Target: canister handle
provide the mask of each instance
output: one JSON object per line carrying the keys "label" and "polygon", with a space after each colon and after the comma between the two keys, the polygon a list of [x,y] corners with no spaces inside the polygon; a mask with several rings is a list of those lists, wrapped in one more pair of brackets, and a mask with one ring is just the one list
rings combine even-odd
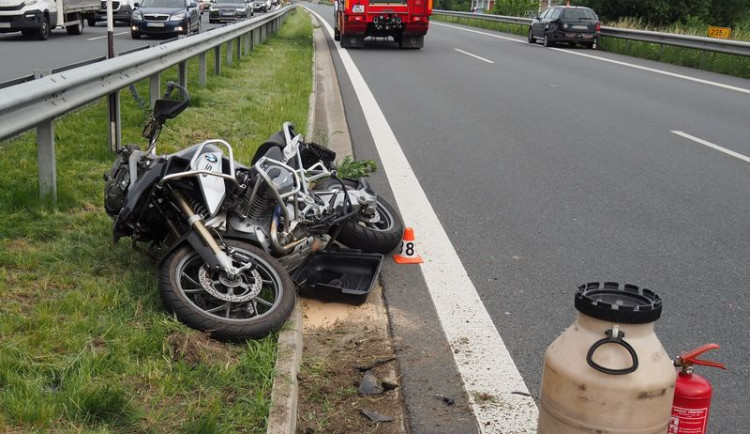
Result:
{"label": "canister handle", "polygon": [[[614,325],[613,329],[607,330],[605,333],[607,337],[595,342],[588,351],[586,359],[588,364],[593,368],[600,372],[611,375],[623,375],[631,373],[637,370],[638,366],[638,358],[636,353],[632,346],[624,340],[624,333],[619,331],[619,327]],[[630,355],[633,363],[630,367],[621,369],[613,369],[604,367],[593,361],[593,356],[595,352],[599,347],[609,343],[619,344],[624,347]]]}

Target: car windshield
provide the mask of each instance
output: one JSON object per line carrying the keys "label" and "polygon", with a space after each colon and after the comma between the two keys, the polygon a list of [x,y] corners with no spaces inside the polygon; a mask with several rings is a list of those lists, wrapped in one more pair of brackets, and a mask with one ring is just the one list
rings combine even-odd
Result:
{"label": "car windshield", "polygon": [[597,17],[593,10],[584,8],[564,8],[562,17],[568,19],[587,19],[596,20]]}
{"label": "car windshield", "polygon": [[174,8],[183,8],[187,6],[184,0],[143,0],[140,7],[145,8],[153,7]]}
{"label": "car windshield", "polygon": [[215,3],[218,4],[237,4],[242,3],[242,0],[216,0]]}

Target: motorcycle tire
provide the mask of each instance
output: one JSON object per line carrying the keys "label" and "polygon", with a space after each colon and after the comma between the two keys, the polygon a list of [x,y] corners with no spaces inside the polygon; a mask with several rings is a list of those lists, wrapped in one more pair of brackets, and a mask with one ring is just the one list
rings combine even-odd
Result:
{"label": "motorcycle tire", "polygon": [[242,342],[251,339],[260,339],[281,328],[294,309],[296,297],[295,287],[289,275],[278,261],[262,250],[244,241],[228,239],[224,242],[229,248],[228,254],[237,269],[251,261],[256,264],[232,281],[223,271],[209,270],[204,261],[189,244],[176,250],[164,261],[160,271],[160,295],[167,309],[175,313],[178,319],[189,327],[209,333],[212,338],[224,341]]}
{"label": "motorcycle tire", "polygon": [[[392,206],[378,195],[377,204],[377,222],[366,222],[362,220],[351,220],[344,223],[336,240],[347,247],[373,253],[387,254],[395,250],[400,244],[404,231],[404,225],[402,219]],[[328,179],[322,182],[321,188],[327,190],[341,190],[341,185],[338,180]],[[355,181],[344,178],[343,182],[347,188],[356,189],[359,184]]]}

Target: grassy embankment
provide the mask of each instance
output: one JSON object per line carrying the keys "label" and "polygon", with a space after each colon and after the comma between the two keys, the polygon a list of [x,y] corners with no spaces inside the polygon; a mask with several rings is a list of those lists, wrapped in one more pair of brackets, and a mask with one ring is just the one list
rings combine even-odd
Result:
{"label": "grassy embankment", "polygon": [[[111,248],[111,221],[103,209],[103,175],[114,159],[107,146],[105,101],[100,101],[56,122],[58,206],[52,211],[38,200],[35,135],[31,133],[0,143],[0,290],[3,300],[0,318],[0,432],[265,432],[276,351],[276,336],[241,345],[220,344],[182,325],[163,310],[157,291],[155,265],[132,250],[127,239]],[[278,34],[232,65],[223,67],[220,78],[210,74],[207,88],[197,89],[197,59],[189,62],[189,84],[193,105],[164,129],[157,152],[168,153],[209,137],[223,138],[235,147],[235,158],[248,163],[256,147],[289,119],[305,131],[311,87],[312,29],[307,13],[292,14]],[[139,134],[145,117],[126,89],[122,92],[123,143],[144,143]],[[178,79],[176,68],[163,73],[162,82]],[[147,101],[147,81],[136,86]],[[208,65],[213,65],[213,51],[208,53]]]}
{"label": "grassy embankment", "polygon": [[[668,46],[636,41],[630,41],[607,37],[601,39],[600,50],[606,51],[678,65],[685,66],[745,78],[750,78],[750,58],[720,53],[716,53],[699,50]],[[461,24],[524,36],[528,36],[528,26],[493,22],[471,18],[463,18],[433,15],[430,19]],[[705,36],[705,32],[694,29],[675,27],[664,29],[647,28],[637,21],[631,20],[614,23],[603,23],[604,26],[694,35],[699,36]],[[746,41],[750,41],[750,29],[741,26],[733,31],[732,39]]]}

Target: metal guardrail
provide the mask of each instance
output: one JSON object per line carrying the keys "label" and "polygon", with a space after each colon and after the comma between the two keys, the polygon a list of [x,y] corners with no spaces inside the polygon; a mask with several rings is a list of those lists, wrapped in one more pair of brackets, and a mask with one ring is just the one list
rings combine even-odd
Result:
{"label": "metal guardrail", "polygon": [[[667,45],[744,56],[750,56],[750,43],[746,42],[695,36],[626,29],[611,27],[601,27],[601,36],[639,41],[663,45]],[[529,18],[514,17],[486,14],[440,10],[433,10],[433,15],[440,15],[502,23],[528,26],[533,21]]]}
{"label": "metal guardrail", "polygon": [[[113,93],[118,101],[116,112],[119,120],[119,91],[141,80],[150,79],[151,107],[160,93],[160,72],[178,64],[181,85],[187,86],[187,61],[197,56],[199,61],[199,86],[205,86],[207,73],[206,54],[210,49],[215,51],[214,68],[216,75],[220,74],[222,56],[221,51],[222,45],[226,44],[226,65],[231,64],[236,56],[250,53],[255,45],[266,40],[269,34],[277,31],[288,13],[297,6],[287,6],[258,17],[124,55],[96,62],[96,67],[91,67],[89,61],[83,63],[87,65],[54,73],[28,81],[29,77],[22,77],[19,84],[0,89],[0,141],[35,128],[37,132],[38,163],[40,194],[43,198],[48,197],[56,204],[56,190],[54,136],[54,120],[58,117]],[[119,147],[119,124],[115,138],[110,136],[111,147],[115,150]]]}

